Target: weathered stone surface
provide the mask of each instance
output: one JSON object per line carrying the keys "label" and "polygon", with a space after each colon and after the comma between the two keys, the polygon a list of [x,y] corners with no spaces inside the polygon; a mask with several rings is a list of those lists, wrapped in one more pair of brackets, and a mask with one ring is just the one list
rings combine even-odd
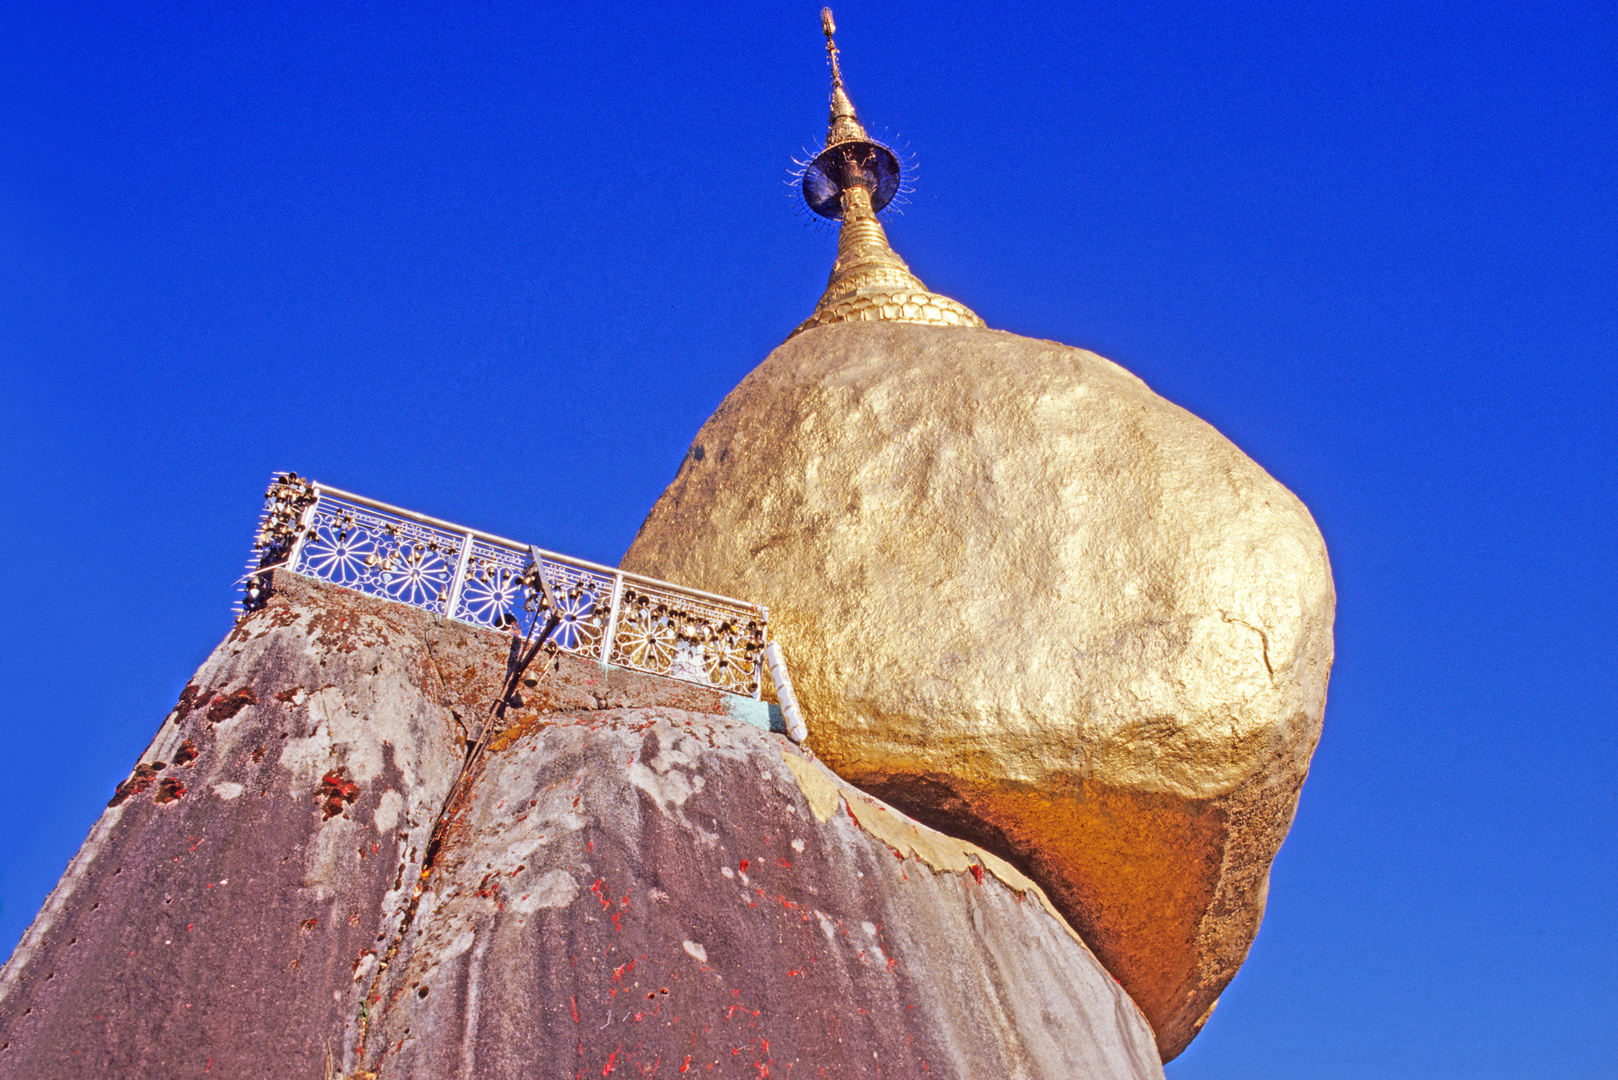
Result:
{"label": "weathered stone surface", "polygon": [[[353,978],[354,964],[386,947],[404,914],[431,826],[463,761],[466,737],[485,715],[504,677],[509,639],[278,572],[270,606],[244,620],[203,665],[64,875],[0,976],[0,1077],[97,1077],[132,1075],[321,1076],[329,1052],[340,1066],[365,988]],[[586,709],[654,704],[722,711],[723,694],[591,664],[563,656],[521,690],[529,701],[511,717],[526,723],[546,708]]]}
{"label": "weathered stone surface", "polygon": [[364,1061],[384,1077],[653,1075],[657,1072],[755,1076],[1160,1077],[1151,1031],[1139,1011],[1027,879],[993,856],[933,832],[848,787],[779,736],[718,716],[653,708],[547,718],[490,759],[449,837],[408,939],[382,981]]}
{"label": "weathered stone surface", "polygon": [[853,323],[808,330],[781,346],[734,390],[706,424],[624,560],[624,568],[768,604],[821,757],[843,776],[935,826],[1000,851],[1039,881],[1152,1020],[1165,1061],[1185,1047],[1244,958],[1261,918],[1270,863],[1286,832],[1320,727],[1331,658],[1334,595],[1322,538],[1302,504],[1208,425],[1159,397],[1119,366],[1089,352],[991,330]]}
{"label": "weathered stone surface", "polygon": [[462,758],[462,737],[447,704],[486,700],[504,666],[497,649],[449,626],[436,633],[423,613],[324,588],[318,604],[277,601],[240,624],[202,667],[141,760],[165,763],[148,788],[121,784],[122,800],[107,809],[0,975],[0,1077],[28,1078],[143,1076],[321,1077],[329,1053],[341,1060],[344,1030],[360,1006],[350,964],[392,932],[429,830]]}
{"label": "weathered stone surface", "polygon": [[270,606],[244,620],[204,665],[0,975],[0,1077],[207,1076],[553,1077],[659,1068],[675,1076],[686,1055],[705,1073],[854,1076],[917,1072],[947,1076],[1160,1077],[1145,1020],[1028,880],[994,857],[929,831],[854,790],[782,739],[726,717],[723,694],[563,657],[546,658],[450,809],[430,872],[421,874],[430,831],[450,798],[466,744],[504,675],[509,639],[279,573]]}

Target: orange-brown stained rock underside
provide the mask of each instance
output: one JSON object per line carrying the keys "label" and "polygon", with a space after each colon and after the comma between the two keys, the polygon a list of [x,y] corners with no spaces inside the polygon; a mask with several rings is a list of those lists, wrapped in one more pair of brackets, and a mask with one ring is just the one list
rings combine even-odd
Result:
{"label": "orange-brown stained rock underside", "polygon": [[[1288,828],[1300,781],[1284,788],[1251,782],[1219,800],[1192,800],[1166,794],[1142,795],[1087,780],[1070,791],[967,784],[953,778],[855,775],[856,783],[919,820],[997,852],[1045,884],[1051,898],[1148,1015],[1164,1018],[1187,1035],[1165,1049],[1165,1058],[1180,1052],[1211,1013],[1198,990],[1223,990],[1223,985],[1204,987],[1198,971],[1236,969],[1242,962],[1262,916],[1268,861]],[[1260,827],[1231,830],[1232,818]]]}

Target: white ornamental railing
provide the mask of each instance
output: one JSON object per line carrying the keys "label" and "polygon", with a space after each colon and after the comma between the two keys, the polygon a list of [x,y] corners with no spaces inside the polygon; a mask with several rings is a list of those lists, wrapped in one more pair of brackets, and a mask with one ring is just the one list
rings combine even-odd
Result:
{"label": "white ornamental railing", "polygon": [[560,617],[550,640],[561,650],[602,662],[759,699],[768,614],[766,608],[576,559],[398,508],[288,473],[277,476],[268,489],[241,607],[248,612],[264,604],[271,570],[281,568],[372,596],[401,602],[472,625],[526,635],[537,619],[549,619],[550,606],[534,574],[544,574]]}

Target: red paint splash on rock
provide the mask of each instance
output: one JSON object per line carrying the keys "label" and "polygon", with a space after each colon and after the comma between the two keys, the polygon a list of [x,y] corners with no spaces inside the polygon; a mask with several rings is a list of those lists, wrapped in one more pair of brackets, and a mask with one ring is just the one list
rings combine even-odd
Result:
{"label": "red paint splash on rock", "polygon": [[322,807],[324,821],[344,812],[345,808],[357,800],[361,790],[358,784],[347,777],[344,769],[336,769],[325,774],[315,797]]}
{"label": "red paint splash on rock", "polygon": [[183,690],[174,711],[174,719],[176,723],[182,721],[187,714],[207,699],[207,692],[197,684],[188,684]]}
{"label": "red paint splash on rock", "polygon": [[170,776],[159,781],[157,791],[153,798],[153,802],[159,805],[175,802],[183,798],[186,793],[186,785],[176,777]]}
{"label": "red paint splash on rock", "polygon": [[244,687],[232,694],[215,696],[207,711],[207,719],[212,723],[219,723],[232,718],[244,708],[259,703],[256,694],[250,687]]}
{"label": "red paint splash on rock", "polygon": [[141,794],[151,787],[157,777],[157,773],[166,767],[166,763],[158,762],[138,764],[130,777],[118,785],[113,796],[107,804],[109,808],[117,806],[132,797]]}

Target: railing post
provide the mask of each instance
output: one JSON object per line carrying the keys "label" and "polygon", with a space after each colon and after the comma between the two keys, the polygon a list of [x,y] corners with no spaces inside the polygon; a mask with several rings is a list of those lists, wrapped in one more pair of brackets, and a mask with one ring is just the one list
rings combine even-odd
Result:
{"label": "railing post", "polygon": [[[754,700],[762,700],[765,662],[764,648],[761,647],[753,660],[754,664],[755,688],[753,695]],[[769,615],[769,608],[761,605],[757,607],[762,621],[767,630]]]}
{"label": "railing post", "polygon": [[464,534],[454,573],[447,593],[443,615],[448,618],[453,618],[466,576],[474,540],[473,534],[469,531]]}
{"label": "railing post", "polygon": [[607,623],[603,637],[600,656],[600,662],[604,668],[609,666],[613,641],[616,633],[623,588],[623,574],[615,573]]}
{"label": "railing post", "polygon": [[319,484],[312,484],[316,498],[298,517],[296,535],[288,555],[284,563],[284,568],[295,573],[298,560],[306,540],[309,526],[320,504],[321,490]]}

